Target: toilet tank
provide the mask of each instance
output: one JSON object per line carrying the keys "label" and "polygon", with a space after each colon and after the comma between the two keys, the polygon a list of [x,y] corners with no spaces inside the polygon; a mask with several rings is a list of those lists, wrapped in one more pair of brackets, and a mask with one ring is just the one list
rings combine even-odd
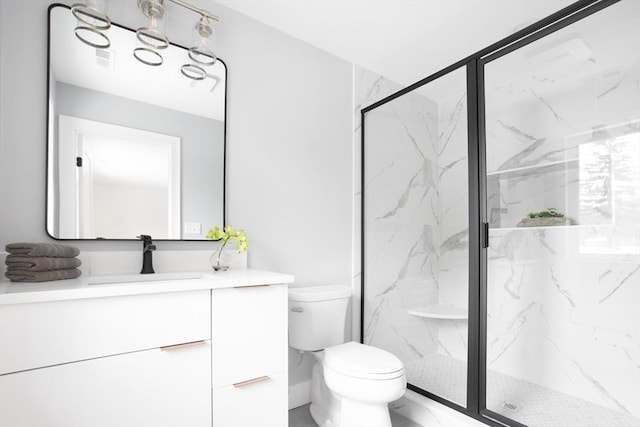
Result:
{"label": "toilet tank", "polygon": [[351,295],[351,289],[343,285],[327,285],[323,286],[303,287],[292,287],[288,289],[289,345],[295,349],[309,351],[321,350],[328,347],[344,343],[345,328],[348,303]]}

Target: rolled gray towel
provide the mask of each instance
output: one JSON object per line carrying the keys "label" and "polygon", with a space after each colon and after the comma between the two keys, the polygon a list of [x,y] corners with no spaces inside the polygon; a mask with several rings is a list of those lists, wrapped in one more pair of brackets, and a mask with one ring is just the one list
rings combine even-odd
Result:
{"label": "rolled gray towel", "polygon": [[71,269],[79,267],[81,264],[81,260],[77,258],[66,258],[44,257],[31,257],[18,254],[9,254],[5,259],[5,263],[9,270],[20,270],[34,272],[53,270]]}
{"label": "rolled gray towel", "polygon": [[41,282],[58,280],[71,279],[77,278],[81,275],[81,271],[77,269],[67,269],[63,270],[55,270],[40,272],[33,272],[21,270],[8,270],[4,275],[13,282]]}
{"label": "rolled gray towel", "polygon": [[80,252],[78,248],[72,246],[59,244],[47,243],[8,243],[4,249],[11,254],[18,254],[36,257],[67,257],[69,258],[77,256]]}

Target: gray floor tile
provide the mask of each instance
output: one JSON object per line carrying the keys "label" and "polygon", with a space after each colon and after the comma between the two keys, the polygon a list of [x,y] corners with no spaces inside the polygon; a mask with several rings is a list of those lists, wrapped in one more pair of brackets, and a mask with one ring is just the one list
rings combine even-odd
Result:
{"label": "gray floor tile", "polygon": [[318,427],[311,416],[309,409],[309,404],[289,410],[289,427]]}
{"label": "gray floor tile", "polygon": [[[316,423],[313,420],[309,411],[309,404],[289,410],[289,427],[318,427]],[[418,424],[398,413],[391,411],[390,414],[393,427],[423,427]]]}

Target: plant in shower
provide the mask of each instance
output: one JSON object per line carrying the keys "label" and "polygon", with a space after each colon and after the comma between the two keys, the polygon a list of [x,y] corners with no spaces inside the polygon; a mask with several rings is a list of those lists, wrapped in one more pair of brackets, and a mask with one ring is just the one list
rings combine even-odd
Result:
{"label": "plant in shower", "polygon": [[238,244],[238,253],[242,253],[247,251],[249,247],[249,241],[245,232],[242,228],[236,229],[231,225],[227,225],[222,229],[217,226],[209,230],[206,236],[208,240],[222,241],[222,245],[215,251],[211,258],[211,264],[214,270],[226,270],[230,267],[224,263],[221,263],[221,256],[225,247],[230,240],[237,240]]}
{"label": "plant in shower", "polygon": [[554,208],[548,208],[548,209],[538,212],[532,212],[528,213],[528,217],[531,218],[537,218],[558,217],[563,217],[565,216]]}

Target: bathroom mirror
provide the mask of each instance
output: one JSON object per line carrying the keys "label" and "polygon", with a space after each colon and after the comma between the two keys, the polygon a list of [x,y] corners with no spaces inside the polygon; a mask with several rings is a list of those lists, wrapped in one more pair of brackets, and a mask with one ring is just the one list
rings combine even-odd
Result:
{"label": "bathroom mirror", "polygon": [[205,240],[208,229],[224,225],[226,66],[220,59],[206,69],[207,75],[202,81],[190,79],[181,74],[181,66],[190,62],[185,48],[173,44],[162,51],[163,63],[159,66],[144,65],[132,55],[137,45],[135,31],[114,24],[106,32],[111,44],[105,49],[92,47],[80,41],[73,32],[78,23],[68,6],[55,4],[49,8],[47,188],[47,233],[55,239],[134,239],[143,233],[161,240]]}

